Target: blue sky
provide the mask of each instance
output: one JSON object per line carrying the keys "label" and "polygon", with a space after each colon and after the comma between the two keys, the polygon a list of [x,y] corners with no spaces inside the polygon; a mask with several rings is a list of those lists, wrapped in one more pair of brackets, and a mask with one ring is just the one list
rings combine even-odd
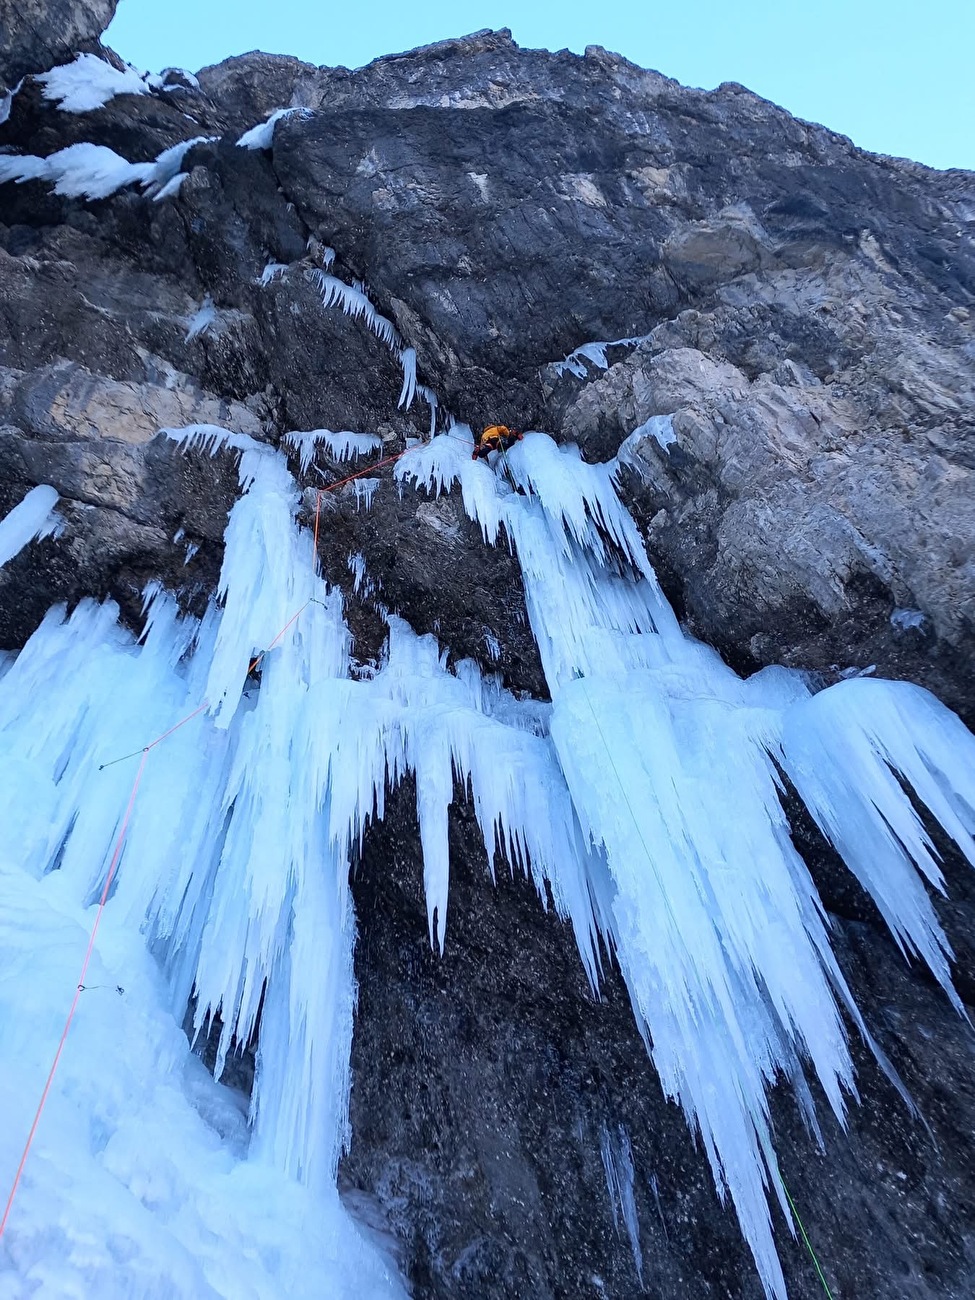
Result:
{"label": "blue sky", "polygon": [[510,27],[519,45],[582,52],[588,44],[602,45],[690,85],[712,88],[723,81],[738,81],[803,118],[824,123],[868,149],[913,158],[935,167],[975,167],[975,3],[971,0],[703,0],[517,0],[366,0],[327,7],[316,0],[122,0],[105,40],[124,57],[141,68],[158,70],[168,64],[193,69],[254,48],[295,55],[311,63],[358,67],[375,57],[486,27]]}

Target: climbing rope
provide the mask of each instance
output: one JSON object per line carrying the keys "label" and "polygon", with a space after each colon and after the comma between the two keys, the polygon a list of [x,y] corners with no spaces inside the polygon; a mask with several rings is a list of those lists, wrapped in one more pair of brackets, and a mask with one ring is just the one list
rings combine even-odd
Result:
{"label": "climbing rope", "polygon": [[[205,710],[209,702],[205,699],[200,705],[141,749],[99,765],[99,770],[136,756],[141,755],[96,911],[72,1001],[60,1037],[20,1159],[0,1223],[0,1238],[2,1238],[26,1164],[55,1076],[82,993],[92,988],[84,983],[91,960],[97,935],[120,860],[127,831],[150,752]],[[292,616],[267,647],[252,660],[248,670],[250,674],[296,621],[305,608],[314,601],[310,598]],[[319,491],[316,506],[312,568],[316,571],[320,508],[322,491],[331,491],[343,484],[338,483]],[[114,986],[121,995],[121,986]]]}
{"label": "climbing rope", "polygon": [[[96,938],[121,857],[124,841],[150,752],[209,707],[209,700],[204,700],[196,708],[142,748],[99,765],[99,771],[116,764],[141,755],[96,911],[74,994],[22,1153],[0,1223],[0,1238],[2,1238],[24,1170],[55,1076],[82,993],[95,986],[86,986],[84,981],[93,955]],[[396,462],[406,454],[407,449],[371,465],[317,491],[313,536],[312,565],[313,575],[317,573],[321,499],[324,493],[334,491],[354,480],[372,473],[377,469]],[[266,647],[255,656],[248,668],[248,674],[254,671],[264,657],[281,639],[310,604],[319,602],[310,597],[291,617]]]}
{"label": "climbing rope", "polygon": [[85,988],[84,981],[91,959],[97,934],[120,858],[124,840],[151,747],[147,746],[142,752],[142,757],[132,787],[94,919],[73,999],[61,1035],[21,1157],[0,1223],[0,1238],[2,1238],[30,1151],[55,1075],[81,995]]}
{"label": "climbing rope", "polygon": [[799,1227],[801,1235],[828,1300],[835,1300],[814,1249],[810,1241],[790,1193],[780,1172],[779,1177],[789,1205]]}

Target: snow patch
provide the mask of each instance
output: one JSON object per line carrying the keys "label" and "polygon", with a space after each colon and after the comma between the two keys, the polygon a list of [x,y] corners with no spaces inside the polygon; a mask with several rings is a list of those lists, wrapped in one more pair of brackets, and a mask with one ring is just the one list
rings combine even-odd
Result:
{"label": "snow patch", "polygon": [[196,137],[165,150],[151,163],[129,163],[108,147],[85,142],[72,145],[45,158],[30,155],[0,156],[0,183],[12,181],[22,183],[31,180],[42,180],[52,184],[55,193],[71,198],[104,199],[127,187],[137,184],[150,191],[155,186],[161,187],[156,197],[161,198],[178,172],[187,150],[207,137]]}
{"label": "snow patch", "polygon": [[927,620],[923,612],[917,609],[907,609],[895,608],[890,617],[890,624],[897,629],[903,631],[910,629],[919,629],[923,628]]}
{"label": "snow patch", "polygon": [[588,371],[584,362],[588,361],[599,369],[604,370],[609,366],[607,351],[611,347],[635,346],[644,341],[649,336],[635,336],[612,341],[592,342],[581,345],[559,362],[553,363],[556,375],[561,378],[566,372],[581,380],[587,379]]}
{"label": "snow patch", "polygon": [[144,74],[127,65],[123,72],[93,54],[83,53],[76,56],[73,62],[57,67],[46,73],[35,76],[35,80],[42,85],[44,98],[56,102],[60,110],[72,113],[84,113],[99,109],[116,96],[125,94],[142,95],[150,92],[150,87]]}
{"label": "snow patch", "polygon": [[267,150],[272,149],[275,126],[280,120],[296,115],[305,117],[310,116],[310,110],[303,108],[283,108],[275,111],[263,122],[251,128],[238,139],[237,146],[253,150]]}
{"label": "snow patch", "polygon": [[198,311],[187,321],[188,327],[184,342],[189,343],[195,338],[204,333],[217,318],[217,313],[210,295],[207,295]]}
{"label": "snow patch", "polygon": [[284,276],[289,268],[286,264],[270,262],[265,266],[260,277],[259,282],[262,287],[266,287],[276,279]]}
{"label": "snow patch", "polygon": [[673,415],[654,415],[629,435],[621,445],[616,459],[625,464],[639,442],[647,438],[653,438],[662,450],[666,450],[678,441],[673,425]]}

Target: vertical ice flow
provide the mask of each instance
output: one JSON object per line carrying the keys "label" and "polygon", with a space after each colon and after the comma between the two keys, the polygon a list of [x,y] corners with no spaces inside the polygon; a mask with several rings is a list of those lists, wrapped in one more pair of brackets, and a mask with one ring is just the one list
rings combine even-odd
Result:
{"label": "vertical ice flow", "polygon": [[586,867],[599,921],[611,937],[663,1086],[702,1138],[720,1194],[730,1193],[768,1295],[786,1295],[765,1194],[771,1188],[791,1225],[774,1157],[766,1090],[780,1076],[791,1080],[809,1129],[819,1131],[802,1068],[811,1064],[838,1119],[856,1085],[839,1003],[872,1044],[829,946],[823,909],[807,870],[793,847],[779,796],[781,764],[848,865],[877,900],[899,943],[926,959],[955,1002],[947,964],[948,946],[916,871],[941,884],[929,840],[894,774],[898,774],[973,861],[975,738],[926,691],[896,683],[860,680],[811,696],[800,675],[778,668],[742,681],[709,649],[683,635],[661,593],[638,532],[614,490],[620,462],[593,466],[541,434],[528,434],[492,471],[467,461],[443,435],[403,458],[397,476],[435,493],[459,485],[466,510],[490,542],[505,537],[518,553],[529,615],[553,698],[550,732],[573,807],[592,850]]}

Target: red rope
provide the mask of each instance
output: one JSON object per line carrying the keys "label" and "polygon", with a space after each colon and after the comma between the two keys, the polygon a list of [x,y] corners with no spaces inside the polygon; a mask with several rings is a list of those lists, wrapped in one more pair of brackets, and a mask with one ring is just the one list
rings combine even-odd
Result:
{"label": "red rope", "polygon": [[329,492],[334,491],[357,478],[371,474],[374,470],[397,461],[411,449],[406,449],[397,454],[374,463],[364,469],[350,475],[320,490],[320,492]]}
{"label": "red rope", "polygon": [[142,750],[142,758],[131,791],[93,923],[74,995],[64,1026],[22,1154],[0,1224],[0,1238],[4,1232],[26,1163],[55,1075],[78,1004],[93,951],[98,930],[120,858],[124,840],[133,809],[137,792],[140,786],[150,747]]}

